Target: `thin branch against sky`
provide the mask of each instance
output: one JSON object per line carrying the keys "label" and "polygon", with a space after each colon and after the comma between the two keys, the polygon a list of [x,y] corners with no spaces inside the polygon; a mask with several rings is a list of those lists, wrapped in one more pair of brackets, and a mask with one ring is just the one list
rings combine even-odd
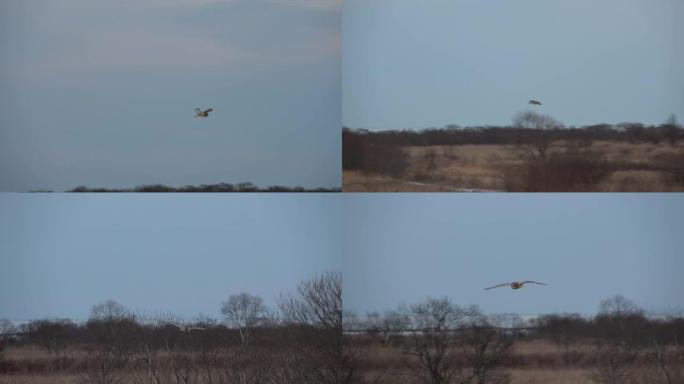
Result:
{"label": "thin branch against sky", "polygon": [[189,319],[201,313],[218,318],[221,302],[231,294],[246,292],[260,296],[271,307],[280,293],[294,290],[299,282],[329,271],[338,271],[341,267],[341,202],[339,194],[160,194],[154,195],[128,194],[4,194],[0,197],[0,318],[20,319],[51,318],[86,318],[92,305],[111,298],[138,313],[172,313]]}

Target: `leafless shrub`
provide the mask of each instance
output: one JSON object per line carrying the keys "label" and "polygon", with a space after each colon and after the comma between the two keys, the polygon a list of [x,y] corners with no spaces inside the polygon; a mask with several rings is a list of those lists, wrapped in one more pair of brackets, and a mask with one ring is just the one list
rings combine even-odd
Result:
{"label": "leafless shrub", "polygon": [[367,325],[366,330],[369,336],[384,346],[390,345],[393,340],[395,340],[401,330],[408,328],[408,318],[397,311],[387,311],[383,316],[377,313],[368,315],[367,317],[369,322]]}
{"label": "leafless shrub", "polygon": [[90,320],[105,321],[113,321],[134,320],[134,315],[124,306],[113,300],[105,300],[107,301],[94,305],[91,310]]}
{"label": "leafless shrub", "polygon": [[646,352],[647,359],[656,365],[655,373],[654,371],[650,376],[648,380],[651,383],[661,383],[665,384],[684,383],[684,376],[673,360],[668,355],[666,346],[654,339],[651,343]]}
{"label": "leafless shrub", "polygon": [[412,376],[420,382],[434,384],[469,383],[504,383],[508,381],[507,375],[499,368],[503,361],[509,355],[511,343],[489,326],[476,308],[461,308],[453,304],[446,298],[429,298],[424,302],[409,306],[404,306],[400,309],[413,332],[401,338],[402,348],[407,357],[404,361]]}
{"label": "leafless shrub", "polygon": [[196,362],[189,353],[182,351],[175,351],[170,356],[170,365],[173,381],[177,384],[194,384],[199,382],[200,378],[201,372]]}
{"label": "leafless shrub", "polygon": [[606,162],[599,153],[590,151],[591,142],[580,138],[572,141],[560,151],[555,152],[551,151],[554,136],[550,130],[560,128],[563,124],[548,116],[529,111],[518,114],[514,119],[514,126],[521,128],[516,149],[517,156],[523,161],[523,167],[509,167],[504,170],[504,183],[508,191],[582,191],[589,190],[608,175],[611,171]]}
{"label": "leafless shrub", "polygon": [[[510,182],[509,187],[522,187],[522,191],[533,192],[539,191],[550,192],[562,192],[585,191],[590,190],[597,184],[608,176],[612,170],[600,154],[587,150],[565,149],[567,150],[546,157],[544,161],[528,161],[525,166],[518,174],[522,176],[522,183],[518,185]],[[519,168],[512,168],[513,173]]]}
{"label": "leafless shrub", "polygon": [[270,379],[268,360],[264,361],[269,355],[258,355],[253,347],[242,348],[240,351],[230,351],[225,354],[223,368],[219,381],[222,384],[259,384],[268,382]]}
{"label": "leafless shrub", "polygon": [[608,345],[610,346],[599,345],[596,352],[597,356],[598,364],[594,371],[589,377],[600,384],[627,384],[636,382],[636,374],[634,366],[638,356],[637,352],[617,345]]}
{"label": "leafless shrub", "polygon": [[562,123],[547,115],[540,114],[533,111],[526,111],[517,114],[513,120],[514,127],[522,129],[519,134],[518,145],[520,156],[531,162],[536,162],[544,163],[547,161],[549,149],[553,141],[553,137],[548,132],[548,130],[562,128]]}
{"label": "leafless shrub", "polygon": [[403,175],[408,165],[408,156],[397,143],[391,142],[372,141],[367,140],[367,136],[358,134],[346,129],[343,132],[342,162],[344,170],[356,170],[390,175],[394,177],[399,177]]}
{"label": "leafless shrub", "polygon": [[317,277],[300,283],[296,293],[281,295],[278,301],[278,306],[283,322],[291,327],[293,336],[292,345],[296,347],[290,355],[293,362],[293,367],[296,371],[288,375],[294,377],[306,377],[305,382],[309,383],[332,384],[349,383],[355,381],[355,360],[354,355],[343,350],[342,319],[342,282],[341,275],[337,273],[327,273]]}
{"label": "leafless shrub", "polygon": [[112,347],[99,346],[95,350],[91,352],[91,360],[90,369],[82,381],[86,384],[117,384],[125,382],[123,369],[127,366],[129,356],[125,352]]}
{"label": "leafless shrub", "polygon": [[264,321],[267,310],[261,297],[256,296],[244,293],[232,295],[222,304],[221,311],[229,325],[238,329],[240,334],[241,341],[243,345],[247,344],[251,340],[252,330]]}
{"label": "leafless shrub", "polygon": [[509,338],[485,324],[470,326],[467,331],[462,333],[460,343],[460,347],[465,357],[466,363],[470,370],[466,383],[471,383],[484,384],[491,383],[502,384],[510,382],[508,375],[500,368],[510,354],[512,342]]}

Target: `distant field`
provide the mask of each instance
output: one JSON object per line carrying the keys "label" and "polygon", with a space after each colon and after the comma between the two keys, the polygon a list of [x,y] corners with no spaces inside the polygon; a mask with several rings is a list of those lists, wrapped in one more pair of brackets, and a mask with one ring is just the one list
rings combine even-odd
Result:
{"label": "distant field", "polygon": [[[516,341],[513,345],[512,352],[504,364],[503,371],[508,375],[510,382],[502,379],[501,383],[520,384],[564,384],[601,383],[593,378],[599,370],[605,368],[605,357],[601,358],[595,347],[590,344],[583,344],[562,347],[547,340],[532,340],[530,341]],[[392,383],[403,384],[415,383],[410,372],[404,365],[405,357],[398,347],[388,346],[369,345],[357,348],[362,360],[360,365],[368,381],[374,381],[378,384]],[[629,373],[633,383],[665,383],[654,364],[649,364],[642,361],[635,361]],[[674,360],[681,359],[681,350],[670,350],[670,358]],[[680,374],[684,372],[684,361],[680,361],[678,367]],[[486,381],[494,384],[498,381]]]}
{"label": "distant field", "polygon": [[684,192],[683,172],[684,164],[684,142],[676,145],[609,141],[595,141],[578,149],[573,142],[556,141],[549,145],[546,162],[530,162],[520,146],[507,144],[477,144],[422,146],[407,146],[399,148],[406,156],[407,168],[399,175],[346,169],[343,173],[343,192],[421,192],[476,191],[577,191],[600,192]]}

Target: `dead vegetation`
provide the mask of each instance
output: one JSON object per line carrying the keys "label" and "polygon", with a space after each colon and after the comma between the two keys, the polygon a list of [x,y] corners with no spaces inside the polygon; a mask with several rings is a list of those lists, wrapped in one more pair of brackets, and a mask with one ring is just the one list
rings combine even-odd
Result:
{"label": "dead vegetation", "polygon": [[166,316],[151,318],[136,317],[116,302],[108,301],[94,307],[89,320],[82,324],[64,320],[33,321],[0,337],[4,352],[0,359],[0,382],[25,383],[51,383],[114,384],[121,383],[160,384],[164,383],[183,384],[339,384],[356,382],[354,357],[342,349],[341,278],[339,274],[328,273],[299,284],[296,291],[282,296],[276,309],[267,309],[259,297],[246,294],[232,295],[224,304],[225,322],[204,319],[178,325],[177,320]]}
{"label": "dead vegetation", "polygon": [[633,303],[620,295],[603,301],[600,312],[593,318],[585,318],[578,315],[546,315],[524,324],[514,317],[504,320],[484,316],[474,307],[460,307],[445,298],[437,299],[430,298],[414,305],[402,305],[396,310],[384,314],[372,313],[364,318],[351,316],[347,324],[347,348],[355,350],[359,359],[357,366],[361,377],[368,381],[378,383],[432,384],[545,383],[573,384],[580,383],[642,383],[671,384],[684,382],[684,347],[681,343],[684,332],[684,319],[677,317],[662,319],[649,318]]}
{"label": "dead vegetation", "polygon": [[544,192],[644,192],[648,191],[671,192],[684,191],[684,143],[680,140],[684,132],[675,122],[649,128],[635,123],[625,123],[615,126],[601,125],[578,128],[566,128],[550,117],[529,112],[516,116],[512,127],[491,127],[430,129],[422,131],[393,131],[373,132],[345,129],[343,133],[343,191],[376,192],[404,191],[410,192],[479,191]]}
{"label": "dead vegetation", "polygon": [[239,294],[226,301],[228,308],[248,308],[237,312],[226,310],[226,323],[204,318],[191,324],[193,329],[184,330],[163,319],[146,319],[131,315],[124,307],[109,301],[95,307],[89,321],[83,324],[57,320],[32,322],[18,329],[7,328],[0,341],[3,353],[0,357],[0,382],[17,383],[251,384],[381,384],[400,383],[409,384],[626,383],[674,384],[684,382],[684,317],[653,318],[624,297],[616,296],[604,301],[598,314],[591,319],[575,315],[546,315],[525,323],[515,315],[485,316],[475,306],[458,306],[446,298],[431,298],[381,314],[370,314],[363,318],[342,312],[340,277],[335,274],[327,274],[301,283],[295,291],[280,296],[276,310],[268,311],[256,296]]}

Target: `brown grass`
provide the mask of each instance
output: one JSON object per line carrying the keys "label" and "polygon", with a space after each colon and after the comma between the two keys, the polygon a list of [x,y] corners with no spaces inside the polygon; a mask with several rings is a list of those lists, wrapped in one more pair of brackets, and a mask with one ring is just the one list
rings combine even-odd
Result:
{"label": "brown grass", "polygon": [[[510,358],[505,361],[503,367],[510,375],[512,384],[561,384],[592,383],[590,377],[601,364],[594,346],[589,342],[562,347],[546,340],[518,340],[514,344]],[[352,340],[347,345],[360,360],[357,368],[367,380],[383,384],[414,384],[404,364],[404,356],[400,348],[395,346],[385,346],[369,341],[356,342]],[[28,372],[24,369],[9,375],[0,375],[0,383],[33,384],[48,384],[79,383],[86,377],[87,371],[82,363],[71,367],[71,371]],[[29,347],[11,347],[6,350],[5,360],[10,362],[40,365],[56,357],[40,348]],[[128,367],[121,374],[122,382],[147,382],[145,366],[138,363]],[[282,355],[271,360],[244,360],[251,368],[261,369],[261,364],[272,365],[285,364]],[[673,369],[684,369],[681,349],[673,347],[667,350],[669,360],[678,364]],[[645,382],[654,382],[646,379],[649,375],[648,366],[640,365],[635,368],[635,374],[644,378]],[[75,357],[79,360],[87,360],[87,353],[83,350],[75,349],[68,352],[71,357]],[[581,357],[575,361],[568,361],[563,358],[563,353],[574,353]],[[216,363],[223,365],[238,356],[228,354]],[[169,367],[170,362],[162,363],[164,359],[172,357],[165,353],[160,353],[162,366]],[[187,352],[186,357],[198,356],[194,353]],[[197,384],[207,382],[200,377]],[[77,371],[76,366],[82,367]]]}
{"label": "brown grass", "polygon": [[[343,191],[352,192],[436,192],[481,190],[488,191],[505,191],[510,189],[511,178],[521,178],[520,171],[526,164],[520,155],[519,148],[513,145],[459,145],[455,146],[415,146],[402,148],[408,156],[408,166],[402,177],[398,178],[381,175],[347,171],[343,171]],[[684,157],[684,141],[675,146],[667,144],[655,144],[603,141],[597,141],[581,150],[600,156],[609,170],[607,177],[595,185],[582,187],[582,191],[611,192],[684,192],[684,185],[674,182],[671,170],[673,166],[672,162]],[[549,151],[551,155],[562,153],[572,147],[574,143],[557,141],[553,143]],[[520,180],[512,182],[520,184]]]}
{"label": "brown grass", "polygon": [[570,369],[509,369],[508,372],[511,376],[511,384],[574,384],[595,383],[589,379],[591,371],[587,369],[568,368]]}
{"label": "brown grass", "polygon": [[452,192],[456,190],[452,187],[411,181],[398,179],[387,176],[374,174],[367,174],[356,171],[343,171],[343,183],[345,192]]}
{"label": "brown grass", "polygon": [[80,383],[83,378],[82,376],[67,374],[47,374],[43,375],[29,374],[31,375],[7,376],[0,376],[0,383],[7,384],[69,384]]}
{"label": "brown grass", "polygon": [[[505,371],[510,374],[512,384],[561,384],[594,383],[590,377],[602,363],[597,354],[596,347],[589,342],[562,346],[546,340],[519,340],[514,343],[511,355],[504,364]],[[356,355],[362,360],[358,368],[369,382],[380,377],[379,383],[413,383],[404,364],[404,357],[399,347],[393,346],[383,346],[373,343],[361,343],[357,348]],[[646,377],[656,368],[640,365],[639,369],[635,366],[635,375]],[[682,353],[674,347],[667,351],[671,359],[676,359]],[[568,354],[575,355],[577,359],[567,359]],[[680,369],[684,368],[681,364]]]}

